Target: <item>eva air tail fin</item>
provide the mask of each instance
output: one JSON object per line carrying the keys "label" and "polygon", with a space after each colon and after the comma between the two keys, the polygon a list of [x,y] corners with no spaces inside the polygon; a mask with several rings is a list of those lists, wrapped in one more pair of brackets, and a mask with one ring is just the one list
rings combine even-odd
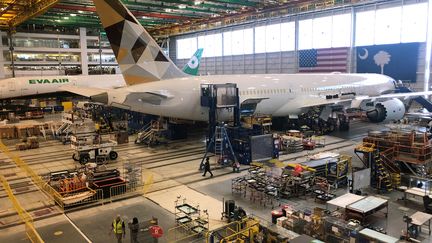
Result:
{"label": "eva air tail fin", "polygon": [[93,0],[101,22],[104,28],[126,83],[129,85],[162,80],[187,76],[187,74],[183,73],[163,52],[160,47],[131,13],[119,0]]}
{"label": "eva air tail fin", "polygon": [[203,52],[203,48],[198,48],[194,54],[188,62],[183,68],[183,72],[187,74],[196,76],[198,74],[201,58]]}

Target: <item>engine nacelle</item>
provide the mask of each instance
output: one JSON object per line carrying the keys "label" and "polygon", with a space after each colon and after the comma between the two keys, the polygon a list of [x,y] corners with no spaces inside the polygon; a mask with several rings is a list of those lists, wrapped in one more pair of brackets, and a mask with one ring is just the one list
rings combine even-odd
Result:
{"label": "engine nacelle", "polygon": [[396,98],[395,98],[382,102],[380,102],[376,103],[374,108],[370,110],[367,111],[366,114],[368,118],[371,122],[378,122],[391,121],[398,120],[402,119],[405,113],[405,107],[404,103],[400,100]]}

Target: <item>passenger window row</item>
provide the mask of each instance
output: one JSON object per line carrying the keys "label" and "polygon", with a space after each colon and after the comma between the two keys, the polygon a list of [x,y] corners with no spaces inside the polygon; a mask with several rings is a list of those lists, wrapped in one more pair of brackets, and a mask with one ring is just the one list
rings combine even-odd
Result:
{"label": "passenger window row", "polygon": [[253,90],[243,90],[239,91],[239,94],[242,95],[260,95],[277,94],[282,94],[291,93],[291,89],[257,89]]}

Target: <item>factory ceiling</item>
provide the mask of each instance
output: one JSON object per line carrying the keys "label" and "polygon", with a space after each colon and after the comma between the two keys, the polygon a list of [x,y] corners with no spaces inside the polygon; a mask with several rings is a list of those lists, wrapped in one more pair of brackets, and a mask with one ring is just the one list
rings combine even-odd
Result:
{"label": "factory ceiling", "polygon": [[[263,18],[327,8],[342,5],[352,4],[362,0],[319,0],[315,1],[297,0],[185,0],[122,0],[142,24],[155,36],[165,36],[206,29]],[[27,25],[67,27],[101,28],[92,0],[0,0],[0,28],[4,30],[14,29],[18,25]]]}

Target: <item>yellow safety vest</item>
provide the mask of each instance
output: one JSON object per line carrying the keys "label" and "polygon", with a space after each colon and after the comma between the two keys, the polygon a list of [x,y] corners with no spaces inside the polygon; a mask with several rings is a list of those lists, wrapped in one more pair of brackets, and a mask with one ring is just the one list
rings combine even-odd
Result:
{"label": "yellow safety vest", "polygon": [[114,226],[113,229],[114,233],[117,234],[122,234],[122,229],[123,231],[122,224],[123,226],[123,221],[121,220],[117,223],[115,219],[114,218],[113,225]]}

